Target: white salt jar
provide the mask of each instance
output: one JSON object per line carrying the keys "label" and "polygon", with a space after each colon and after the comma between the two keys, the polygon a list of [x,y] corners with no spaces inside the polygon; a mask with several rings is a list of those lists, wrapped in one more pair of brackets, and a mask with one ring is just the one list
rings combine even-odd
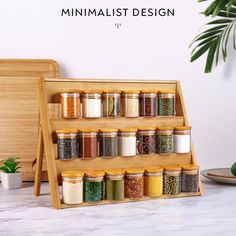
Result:
{"label": "white salt jar", "polygon": [[63,182],[62,183],[63,202],[66,204],[79,204],[83,202],[83,179],[84,173],[80,171],[63,171],[61,174]]}
{"label": "white salt jar", "polygon": [[100,118],[102,113],[101,106],[101,91],[83,91],[82,96],[82,105],[83,117],[86,118]]}
{"label": "white salt jar", "polygon": [[137,152],[137,140],[136,135],[137,129],[133,128],[125,128],[119,130],[118,147],[119,156],[135,156]]}
{"label": "white salt jar", "polygon": [[183,127],[175,127],[174,130],[174,152],[177,153],[189,153],[191,150],[191,127],[189,126],[185,126]]}

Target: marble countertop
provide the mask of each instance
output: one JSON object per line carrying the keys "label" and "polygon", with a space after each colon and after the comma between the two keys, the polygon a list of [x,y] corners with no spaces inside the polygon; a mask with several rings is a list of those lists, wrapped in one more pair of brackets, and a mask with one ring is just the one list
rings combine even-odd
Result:
{"label": "marble countertop", "polygon": [[73,235],[85,236],[94,235],[98,236],[117,235],[179,235],[183,236],[206,235],[221,235],[223,234],[228,236],[235,235],[236,219],[236,186],[218,185],[204,179],[204,196],[178,199],[165,199],[123,204],[108,205],[92,207],[86,207],[57,210],[51,208],[48,192],[48,184],[44,183],[42,187],[43,196],[37,197],[33,197],[33,183],[24,183],[23,188],[16,190],[4,190],[0,187],[0,236],[6,236],[46,235],[68,236]]}

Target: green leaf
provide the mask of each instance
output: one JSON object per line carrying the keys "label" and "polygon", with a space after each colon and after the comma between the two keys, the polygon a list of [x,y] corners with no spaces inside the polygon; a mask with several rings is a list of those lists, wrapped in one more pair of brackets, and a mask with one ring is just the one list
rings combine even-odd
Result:
{"label": "green leaf", "polygon": [[11,173],[10,172],[9,168],[5,166],[1,166],[0,168],[3,172],[7,173]]}
{"label": "green leaf", "polygon": [[205,73],[209,73],[213,70],[212,69],[214,58],[214,54],[215,56],[217,43],[216,41],[213,43],[212,43],[208,52],[207,60],[205,68]]}
{"label": "green leaf", "polygon": [[211,37],[206,39],[201,42],[196,46],[195,47],[192,51],[191,54],[193,54],[196,50],[198,48],[201,46],[206,44],[207,43],[211,42],[217,38],[219,36],[213,36]]}
{"label": "green leaf", "polygon": [[215,62],[216,60],[216,67],[218,64],[220,52],[220,48],[222,36],[221,34],[220,36],[218,36],[217,40],[216,53],[216,57]]}
{"label": "green leaf", "polygon": [[221,30],[217,30],[215,31],[214,31],[206,33],[195,39],[195,42],[198,41],[205,39],[218,34],[223,31]]}
{"label": "green leaf", "polygon": [[191,56],[191,62],[195,61],[197,59],[201,56],[210,48],[211,44],[211,42],[203,46],[196,52]]}
{"label": "green leaf", "polygon": [[230,23],[233,21],[230,19],[220,19],[212,21],[208,23],[207,24],[207,25],[216,24],[225,24]]}

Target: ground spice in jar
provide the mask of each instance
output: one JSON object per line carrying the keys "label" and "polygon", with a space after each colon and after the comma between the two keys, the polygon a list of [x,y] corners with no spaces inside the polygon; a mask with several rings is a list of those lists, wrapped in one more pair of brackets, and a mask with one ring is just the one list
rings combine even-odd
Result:
{"label": "ground spice in jar", "polygon": [[173,129],[170,127],[160,127],[162,128],[157,128],[157,153],[162,154],[169,154],[173,153]]}
{"label": "ground spice in jar", "polygon": [[85,172],[84,189],[84,201],[87,202],[99,202],[103,200],[104,190],[104,185],[103,181],[104,175],[105,173],[102,171],[87,171],[89,172]]}
{"label": "ground spice in jar", "polygon": [[128,198],[139,198],[143,197],[144,193],[144,179],[143,175],[144,171],[145,170],[137,168],[139,169],[128,169],[126,170],[125,181],[125,197]]}
{"label": "ground spice in jar", "polygon": [[163,168],[161,167],[147,167],[146,169],[145,167],[144,184],[144,194],[150,197],[157,197],[162,195],[163,191]]}
{"label": "ground spice in jar", "polygon": [[124,171],[122,170],[107,170],[106,173],[106,199],[109,200],[121,201],[124,200]]}
{"label": "ground spice in jar", "polygon": [[161,116],[174,116],[175,114],[175,94],[172,92],[167,91],[163,91],[158,93],[158,115]]}
{"label": "ground spice in jar", "polygon": [[150,117],[157,116],[157,92],[151,91],[141,91],[139,99],[140,111],[140,116],[144,116]]}
{"label": "ground spice in jar", "polygon": [[67,204],[79,204],[83,202],[83,179],[84,173],[80,171],[63,171],[61,174],[63,180],[62,185],[63,202]]}
{"label": "ground spice in jar", "polygon": [[120,97],[121,91],[103,91],[102,96],[102,105],[103,117],[119,117],[120,115]]}
{"label": "ground spice in jar", "polygon": [[181,167],[177,166],[164,166],[164,171],[163,188],[163,193],[169,195],[176,195],[180,194],[181,190],[181,184],[180,179]]}
{"label": "ground spice in jar", "polygon": [[78,158],[79,154],[79,150],[78,135],[77,130],[58,130],[56,131],[57,137],[58,160],[69,160],[73,159]]}
{"label": "ground spice in jar", "polygon": [[98,149],[97,134],[98,130],[94,129],[81,129],[80,128],[78,138],[79,136],[79,157],[83,159],[91,159],[96,158],[98,153],[97,150]]}
{"label": "ground spice in jar", "polygon": [[110,158],[118,156],[118,129],[100,129],[99,138],[99,156],[105,158]]}
{"label": "ground spice in jar", "polygon": [[80,93],[76,92],[65,92],[60,94],[61,96],[61,116],[62,118],[71,119],[76,119],[80,117]]}
{"label": "ground spice in jar", "polygon": [[184,192],[198,192],[199,174],[199,167],[198,165],[190,164],[188,165],[184,165],[182,166],[181,181],[181,191]]}
{"label": "ground spice in jar", "polygon": [[122,92],[122,107],[121,105],[122,112],[122,116],[129,117],[138,117],[139,115],[139,95],[140,91],[124,91],[126,92]]}
{"label": "ground spice in jar", "polygon": [[184,126],[182,127],[175,127],[174,130],[174,152],[177,153],[189,153],[191,150],[191,127],[189,126]]}
{"label": "ground spice in jar", "polygon": [[148,154],[148,155],[157,153],[156,152],[156,135],[155,128],[149,127],[145,128],[142,128],[138,129],[137,136],[137,144],[138,154],[140,155],[144,155]]}
{"label": "ground spice in jar", "polygon": [[124,128],[119,130],[118,148],[119,156],[135,156],[137,152],[137,140],[136,135],[137,129],[135,128]]}
{"label": "ground spice in jar", "polygon": [[83,117],[86,118],[97,118],[101,117],[102,112],[101,103],[101,91],[83,91],[82,96],[82,103]]}

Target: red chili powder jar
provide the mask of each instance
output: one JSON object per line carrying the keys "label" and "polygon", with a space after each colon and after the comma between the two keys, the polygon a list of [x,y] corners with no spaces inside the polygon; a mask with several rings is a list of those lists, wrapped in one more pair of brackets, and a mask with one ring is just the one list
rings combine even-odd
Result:
{"label": "red chili powder jar", "polygon": [[98,130],[94,129],[81,129],[78,131],[79,133],[78,137],[79,141],[79,148],[80,146],[79,153],[79,157],[82,159],[92,159],[97,157],[98,155],[98,149],[97,134]]}

